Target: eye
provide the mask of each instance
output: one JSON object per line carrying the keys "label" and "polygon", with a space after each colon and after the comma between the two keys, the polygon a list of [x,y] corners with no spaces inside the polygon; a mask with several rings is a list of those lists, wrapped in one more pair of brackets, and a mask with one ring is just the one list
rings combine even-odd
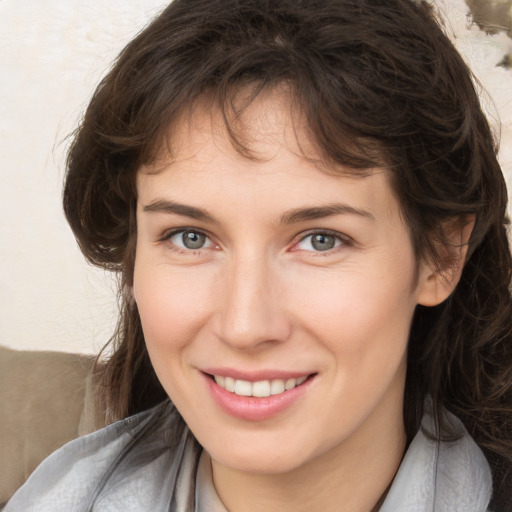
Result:
{"label": "eye", "polygon": [[212,241],[202,232],[189,229],[187,230],[182,230],[173,232],[166,238],[174,245],[179,248],[193,251],[210,247],[214,245]]}
{"label": "eye", "polygon": [[298,243],[296,247],[297,249],[302,250],[320,252],[328,251],[337,248],[346,242],[338,235],[327,232],[315,232],[317,233],[312,233],[302,238]]}

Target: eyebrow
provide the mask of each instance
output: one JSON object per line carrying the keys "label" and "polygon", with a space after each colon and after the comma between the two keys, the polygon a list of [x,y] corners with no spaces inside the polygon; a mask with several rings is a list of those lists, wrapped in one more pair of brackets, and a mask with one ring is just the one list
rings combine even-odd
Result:
{"label": "eyebrow", "polygon": [[[358,208],[342,203],[334,203],[325,206],[297,208],[288,211],[283,214],[280,219],[280,224],[291,224],[324,218],[331,216],[343,214],[355,215],[373,220],[375,220],[373,213],[368,210]],[[155,212],[173,214],[188,217],[192,219],[213,224],[219,224],[218,220],[206,211],[200,208],[175,202],[168,200],[157,200],[143,207],[143,212]]]}
{"label": "eyebrow", "polygon": [[331,216],[343,214],[357,215],[371,220],[375,220],[375,216],[369,210],[353,207],[349,205],[341,203],[335,203],[333,204],[318,207],[300,208],[294,209],[287,212],[281,217],[280,222],[283,224],[290,224],[313,220],[319,219]]}
{"label": "eyebrow", "polygon": [[218,224],[217,220],[203,209],[167,200],[157,200],[143,207],[143,212],[154,212],[174,214],[191,218],[195,220],[206,222],[214,224]]}

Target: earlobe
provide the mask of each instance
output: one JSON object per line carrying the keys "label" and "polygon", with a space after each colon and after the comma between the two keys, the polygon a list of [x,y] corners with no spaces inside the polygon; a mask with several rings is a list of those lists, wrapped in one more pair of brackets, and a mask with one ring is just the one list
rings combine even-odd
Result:
{"label": "earlobe", "polygon": [[459,282],[466,260],[468,245],[475,221],[474,215],[466,217],[454,219],[442,226],[442,242],[438,243],[437,251],[438,255],[437,261],[424,261],[420,264],[417,303],[429,307],[438,305],[448,298]]}
{"label": "earlobe", "polygon": [[418,290],[418,304],[429,307],[438,305],[448,298],[455,288],[458,283],[462,272],[463,264],[450,268],[447,272],[435,267],[433,267],[425,263],[425,268],[420,271],[420,280]]}

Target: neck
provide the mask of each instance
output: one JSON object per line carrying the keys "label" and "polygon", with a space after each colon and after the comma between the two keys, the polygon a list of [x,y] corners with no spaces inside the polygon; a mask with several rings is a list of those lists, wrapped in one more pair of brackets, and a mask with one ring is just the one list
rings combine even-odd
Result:
{"label": "neck", "polygon": [[401,404],[397,404],[398,416],[399,420],[377,425],[373,422],[371,416],[352,436],[325,453],[313,459],[289,472],[280,474],[255,474],[239,471],[220,464],[212,459],[212,466],[214,485],[221,500],[230,512],[298,512],[314,510],[321,510],[327,512],[373,512],[378,510],[384,499],[402,459],[405,447],[406,437],[401,414]]}

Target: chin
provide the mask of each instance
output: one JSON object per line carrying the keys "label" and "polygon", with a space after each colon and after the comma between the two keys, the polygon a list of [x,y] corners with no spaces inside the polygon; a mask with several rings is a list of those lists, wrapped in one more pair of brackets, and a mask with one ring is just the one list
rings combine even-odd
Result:
{"label": "chin", "polygon": [[297,458],[297,454],[280,454],[276,455],[268,453],[263,454],[260,452],[256,453],[249,451],[245,453],[228,454],[224,453],[217,458],[213,452],[209,454],[218,463],[235,471],[252,474],[268,475],[287,474],[301,467],[306,462],[302,459]]}

